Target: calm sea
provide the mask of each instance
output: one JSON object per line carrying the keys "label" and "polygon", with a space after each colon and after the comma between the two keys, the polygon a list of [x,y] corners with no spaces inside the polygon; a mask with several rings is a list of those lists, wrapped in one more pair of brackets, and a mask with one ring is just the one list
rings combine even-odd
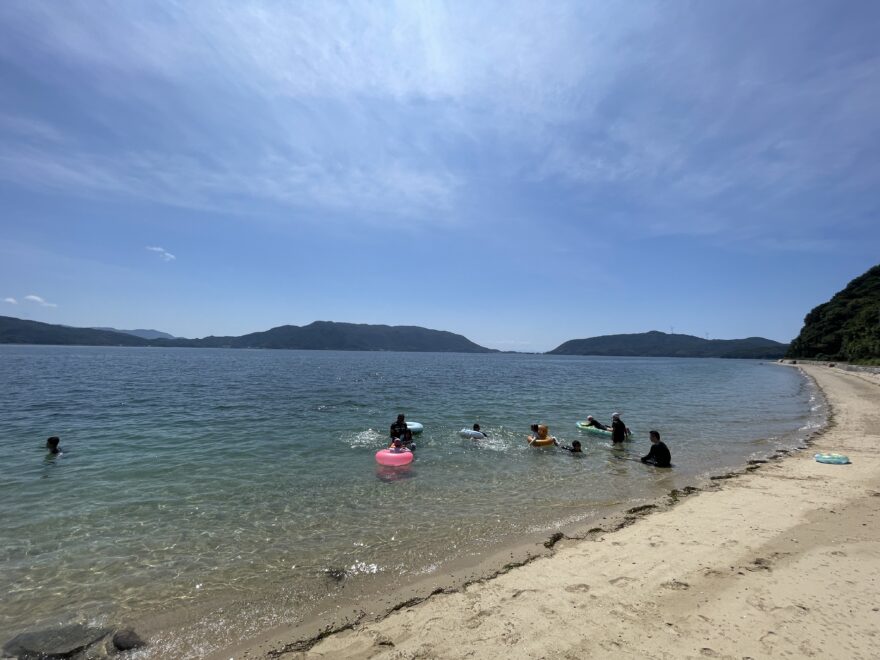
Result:
{"label": "calm sea", "polygon": [[[153,655],[198,656],[275,625],[288,624],[330,608],[343,590],[380,590],[415,576],[441,573],[454,561],[478,557],[528,536],[604,515],[629,503],[651,498],[780,447],[798,445],[820,413],[813,387],[794,370],[754,361],[695,359],[590,358],[562,356],[16,346],[0,345],[0,643],[21,631],[73,622],[128,623],[151,634]],[[673,452],[674,470],[661,470],[618,459],[605,442],[579,433],[574,423],[590,414],[607,421],[618,410],[637,437],[627,450],[633,457],[648,452],[647,431],[657,428]],[[398,411],[425,425],[410,468],[381,468],[373,459]],[[587,451],[579,459],[562,450],[528,448],[523,439],[533,422],[544,422],[563,443],[580,438]],[[492,438],[481,442],[460,439],[457,431],[478,421]],[[48,458],[43,445],[48,435],[60,435],[63,455]]]}

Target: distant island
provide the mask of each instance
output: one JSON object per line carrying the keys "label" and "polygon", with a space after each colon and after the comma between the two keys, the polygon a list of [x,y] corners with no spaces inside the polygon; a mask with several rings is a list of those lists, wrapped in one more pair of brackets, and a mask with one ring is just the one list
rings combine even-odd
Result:
{"label": "distant island", "polygon": [[764,359],[777,359],[784,356],[789,345],[760,337],[726,340],[715,339],[711,340],[683,334],[669,334],[657,331],[641,333],[609,335],[568,341],[547,353],[555,355],[627,356],[650,357],[678,357]]}
{"label": "distant island", "polygon": [[880,264],[853,280],[827,302],[817,306],[806,315],[803,327],[798,336],[791,344],[785,358],[835,360],[866,364],[880,364]]}
{"label": "distant island", "polygon": [[479,345],[458,334],[412,326],[372,325],[318,321],[305,326],[286,325],[241,336],[207,337],[201,339],[165,338],[145,338],[120,331],[55,325],[4,316],[0,316],[0,343],[111,346],[197,347],[369,351],[438,352],[488,353],[497,351]]}

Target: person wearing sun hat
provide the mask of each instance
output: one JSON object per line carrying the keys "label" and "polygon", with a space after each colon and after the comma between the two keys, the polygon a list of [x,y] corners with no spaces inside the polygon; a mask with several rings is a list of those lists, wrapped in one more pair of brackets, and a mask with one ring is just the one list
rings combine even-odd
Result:
{"label": "person wearing sun hat", "polygon": [[625,424],[620,417],[620,413],[616,412],[612,416],[611,432],[612,434],[612,443],[616,444],[624,442],[629,437],[629,431]]}

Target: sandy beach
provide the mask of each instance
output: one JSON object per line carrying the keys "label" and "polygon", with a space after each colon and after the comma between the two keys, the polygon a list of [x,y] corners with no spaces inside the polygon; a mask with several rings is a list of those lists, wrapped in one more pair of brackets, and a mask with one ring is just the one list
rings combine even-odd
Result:
{"label": "sandy beach", "polygon": [[[703,658],[766,658],[771,657],[880,658],[880,601],[877,597],[880,566],[880,385],[874,377],[817,365],[801,367],[819,384],[829,404],[829,421],[807,450],[753,465],[734,475],[721,475],[699,491],[678,494],[654,505],[633,509],[618,522],[566,537],[525,564],[457,589],[448,589],[386,614],[377,612],[315,642],[301,643],[292,631],[282,631],[249,646],[225,653],[225,657],[330,658]],[[824,465],[812,459],[818,451],[845,453],[852,465]]]}

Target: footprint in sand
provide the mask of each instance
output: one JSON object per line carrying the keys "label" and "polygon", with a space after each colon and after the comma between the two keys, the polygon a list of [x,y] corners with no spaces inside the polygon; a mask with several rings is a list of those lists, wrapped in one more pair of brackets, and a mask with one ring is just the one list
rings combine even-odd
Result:
{"label": "footprint in sand", "polygon": [[767,559],[758,557],[750,565],[745,567],[747,571],[748,570],[753,572],[762,570],[771,571],[771,562]]}
{"label": "footprint in sand", "polygon": [[648,538],[648,540],[650,547],[659,547],[665,545],[665,543],[660,535],[653,535]]}
{"label": "footprint in sand", "polygon": [[662,587],[673,590],[686,590],[690,588],[690,586],[688,583],[676,580],[672,580],[667,582],[662,583]]}
{"label": "footprint in sand", "polygon": [[590,586],[583,583],[578,583],[580,584],[569,585],[564,588],[565,591],[571,593],[585,593],[590,590]]}
{"label": "footprint in sand", "polygon": [[635,579],[630,577],[624,576],[619,577],[609,580],[609,584],[616,586],[621,585],[619,586],[625,585],[631,582],[635,581]]}

